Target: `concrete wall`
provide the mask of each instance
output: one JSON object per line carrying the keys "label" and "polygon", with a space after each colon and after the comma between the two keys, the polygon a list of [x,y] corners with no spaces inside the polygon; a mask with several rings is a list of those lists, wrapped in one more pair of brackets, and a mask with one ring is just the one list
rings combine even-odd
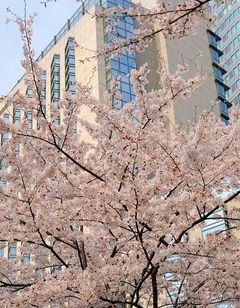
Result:
{"label": "concrete wall", "polygon": [[[152,73],[156,75],[156,70],[160,67],[164,66],[169,73],[172,74],[176,71],[178,64],[189,63],[190,71],[185,78],[194,77],[200,70],[206,73],[207,77],[206,81],[200,88],[193,92],[190,98],[186,100],[177,99],[172,107],[172,113],[170,117],[170,121],[173,125],[177,124],[186,126],[191,123],[196,122],[199,115],[204,110],[208,111],[213,110],[217,116],[220,116],[220,112],[219,105],[214,104],[217,98],[217,92],[214,75],[209,45],[207,30],[207,23],[203,20],[199,26],[196,34],[187,36],[180,39],[166,40],[162,34],[157,34],[155,39],[157,60],[155,55],[153,58],[149,49],[146,54],[140,58],[141,62],[149,62]],[[145,7],[150,9],[154,8],[159,1],[157,0],[133,0],[137,4],[141,3]],[[177,4],[178,0],[172,0]]]}
{"label": "concrete wall", "polygon": [[[94,98],[102,100],[103,94],[106,87],[105,70],[105,61],[101,58],[94,57],[96,51],[102,48],[104,44],[103,22],[99,21],[97,22],[95,18],[91,18],[93,14],[101,12],[101,7],[95,6],[90,10],[90,14],[86,14],[80,18],[80,19],[68,32],[61,40],[57,42],[49,52],[38,62],[40,67],[47,73],[46,92],[46,99],[47,103],[51,101],[51,65],[54,54],[60,55],[60,84],[61,98],[65,90],[65,48],[68,38],[73,37],[79,45],[75,50],[75,55],[76,81],[85,85],[89,83],[92,88],[92,94]],[[8,96],[13,96],[18,91],[25,93],[26,91],[26,86],[23,78],[10,92]],[[89,61],[85,60],[90,57]]]}

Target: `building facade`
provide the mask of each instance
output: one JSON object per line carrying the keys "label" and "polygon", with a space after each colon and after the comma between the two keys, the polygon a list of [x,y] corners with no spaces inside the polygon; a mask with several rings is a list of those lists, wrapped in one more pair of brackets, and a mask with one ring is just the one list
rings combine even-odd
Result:
{"label": "building facade", "polygon": [[227,100],[235,106],[240,106],[240,2],[237,0],[233,0],[226,4],[215,4],[213,7],[213,13],[216,17],[214,31],[223,39],[218,42],[218,47],[223,53],[221,60],[223,66],[227,73],[225,74],[224,78],[224,82],[229,86],[229,90],[227,93]]}
{"label": "building facade", "polygon": [[[110,85],[113,76],[121,76],[122,105],[134,100],[135,96],[130,80],[130,71],[147,62],[150,70],[149,79],[151,88],[158,88],[160,81],[160,76],[158,71],[161,67],[163,61],[168,72],[172,74],[176,71],[178,64],[188,63],[190,68],[189,74],[185,77],[194,76],[200,69],[207,74],[207,79],[203,86],[196,90],[187,101],[178,100],[172,108],[172,114],[169,120],[174,124],[184,124],[194,122],[203,110],[213,110],[218,116],[222,114],[221,105],[214,104],[218,96],[218,90],[216,86],[207,30],[206,24],[201,24],[198,33],[182,39],[173,41],[165,39],[162,34],[158,34],[144,53],[126,52],[109,60],[94,57],[94,51],[101,50],[106,42],[111,42],[115,37],[123,38],[132,37],[134,29],[133,20],[130,16],[119,22],[116,33],[106,33],[104,22],[100,22],[90,16],[101,13],[104,8],[119,5],[128,8],[136,4],[138,0],[114,0],[87,0],[82,2],[79,8],[56,35],[46,48],[42,51],[37,60],[42,69],[45,88],[43,95],[47,105],[51,102],[56,103],[63,95],[65,91],[75,92],[75,83],[79,82],[85,84],[89,83],[91,77],[92,94],[98,101],[103,102],[103,95]],[[18,91],[23,93],[27,91],[23,77],[12,89],[9,95],[14,96]],[[154,2],[145,1],[141,3],[150,9]],[[82,116],[86,116],[87,109],[83,109]],[[75,40],[80,48],[74,46]],[[91,59],[85,62],[84,59]],[[201,56],[199,51],[203,52]]]}

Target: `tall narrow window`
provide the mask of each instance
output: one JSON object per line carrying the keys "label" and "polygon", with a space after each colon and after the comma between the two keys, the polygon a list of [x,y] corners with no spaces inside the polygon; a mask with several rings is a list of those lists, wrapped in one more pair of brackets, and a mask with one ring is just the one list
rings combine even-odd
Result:
{"label": "tall narrow window", "polygon": [[17,155],[21,154],[20,153],[20,144],[18,143],[16,143],[14,147],[14,153]]}
{"label": "tall narrow window", "polygon": [[56,117],[54,122],[56,126],[60,126],[61,122],[60,116],[58,116]]}
{"label": "tall narrow window", "polygon": [[[106,60],[106,73],[107,89],[110,89],[111,85],[111,81],[113,77],[120,76],[120,89],[122,97],[121,105],[117,103],[113,106],[116,110],[120,109],[126,104],[134,100],[135,99],[135,95],[130,78],[131,71],[137,67],[136,58],[136,53],[128,51],[117,56],[113,56],[111,60]],[[132,38],[134,29],[133,21],[132,17],[127,17],[119,21],[116,27],[116,31],[111,33],[105,33],[105,42],[111,43],[115,39],[123,39]],[[120,5],[124,8],[128,8],[132,7],[132,3],[129,1],[122,0]],[[117,5],[111,1],[107,1],[107,6],[110,7]],[[104,24],[107,26],[107,23]]]}
{"label": "tall narrow window", "polygon": [[[9,133],[7,132],[3,132],[1,135],[1,146],[5,145],[8,141],[9,137]],[[8,113],[4,113],[3,118],[4,122],[7,123],[9,122],[9,115]]]}
{"label": "tall narrow window", "polygon": [[26,116],[28,124],[28,128],[31,129],[32,129],[33,120],[32,119],[32,111],[28,111],[26,114]]}
{"label": "tall narrow window", "polygon": [[46,71],[43,71],[41,74],[40,79],[41,77],[41,99],[42,101],[46,99]]}
{"label": "tall narrow window", "polygon": [[28,86],[27,89],[26,93],[28,98],[31,99],[33,98],[33,95],[31,86]]}
{"label": "tall narrow window", "polygon": [[60,56],[58,55],[54,55],[51,66],[51,100],[55,105],[57,107],[60,99]]}
{"label": "tall narrow window", "polygon": [[46,102],[45,104],[46,96],[46,71],[43,71],[41,74],[40,79],[41,77],[41,109],[39,113],[40,116],[44,116],[46,112]]}
{"label": "tall narrow window", "polygon": [[[26,116],[28,124],[28,128],[31,129],[32,129],[32,111],[30,110],[28,111],[27,111],[25,116]],[[26,93],[29,100],[31,100],[33,97],[32,89],[30,85],[29,87],[28,85]]]}
{"label": "tall narrow window", "polygon": [[28,253],[24,253],[23,256],[23,264],[26,265],[30,264],[30,254]]}
{"label": "tall narrow window", "polygon": [[21,110],[19,106],[16,106],[14,109],[13,122],[17,124],[20,124],[21,120]]}
{"label": "tall narrow window", "polygon": [[4,113],[3,118],[3,119],[5,123],[9,123],[9,114],[8,113]]}
{"label": "tall narrow window", "polygon": [[7,244],[5,241],[0,241],[0,257],[3,257],[4,255],[4,250]]}
{"label": "tall narrow window", "polygon": [[3,134],[2,132],[1,141],[1,146],[5,145],[8,141],[9,137],[9,136],[8,132],[4,132]]}
{"label": "tall narrow window", "polygon": [[7,181],[6,180],[2,178],[0,182],[1,189],[4,191],[7,189]]}
{"label": "tall narrow window", "polygon": [[75,55],[74,40],[73,38],[69,38],[65,48],[65,89],[73,94],[77,93],[76,92],[75,77]]}
{"label": "tall narrow window", "polygon": [[[1,136],[1,146],[5,145],[8,141],[9,137],[9,133],[7,132],[3,132]],[[9,122],[9,115],[8,113],[4,113],[3,118],[4,122],[7,123]]]}
{"label": "tall narrow window", "polygon": [[11,260],[15,260],[16,258],[17,252],[17,248],[16,243],[14,243],[9,246],[8,255],[8,259]]}
{"label": "tall narrow window", "polygon": [[4,157],[0,160],[0,171],[2,171],[4,173],[8,172],[7,171],[7,159],[8,158]]}

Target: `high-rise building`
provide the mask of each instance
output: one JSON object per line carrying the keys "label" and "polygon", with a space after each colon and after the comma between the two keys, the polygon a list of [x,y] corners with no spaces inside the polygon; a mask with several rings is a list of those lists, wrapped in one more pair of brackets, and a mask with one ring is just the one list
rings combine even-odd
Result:
{"label": "high-rise building", "polygon": [[[41,77],[43,85],[41,95],[44,110],[48,113],[52,103],[56,106],[66,90],[74,94],[76,90],[76,82],[92,85],[92,94],[99,102],[103,104],[103,94],[109,87],[113,76],[121,76],[122,105],[134,100],[135,94],[130,81],[131,70],[136,68],[147,62],[150,70],[149,79],[149,89],[160,87],[160,81],[159,70],[164,63],[165,69],[171,74],[176,71],[178,64],[188,63],[190,70],[186,77],[193,76],[201,69],[207,76],[206,82],[194,92],[187,102],[178,99],[172,107],[172,112],[169,119],[172,124],[186,125],[195,121],[200,113],[204,110],[212,110],[227,123],[228,119],[228,110],[230,106],[225,97],[226,86],[223,81],[223,75],[227,72],[221,67],[219,59],[222,53],[217,45],[221,38],[213,32],[207,29],[206,24],[202,23],[197,34],[177,40],[166,40],[162,34],[158,34],[146,50],[142,53],[126,52],[109,60],[95,56],[95,51],[102,49],[105,43],[110,41],[116,37],[127,38],[133,36],[134,24],[132,17],[127,17],[118,24],[117,33],[105,33],[105,23],[92,18],[93,15],[101,13],[104,8],[119,5],[129,9],[139,1],[137,0],[111,0],[84,0],[79,8],[56,35],[46,48],[42,51],[37,60],[43,71]],[[31,110],[23,113],[19,108],[4,103],[4,99],[0,100],[0,116],[6,121],[12,121],[17,124],[25,117],[30,129],[36,127],[36,121],[32,116]],[[25,84],[25,76],[23,76],[9,93],[10,98],[19,92],[25,94],[31,99],[32,95],[31,88]],[[94,118],[86,106],[82,106],[80,116],[90,121]],[[10,135],[4,132],[1,136],[1,144],[6,144]],[[150,8],[154,1],[142,1],[146,8]],[[7,183],[3,176],[0,182],[3,189],[7,188]],[[6,171],[7,167],[5,160],[1,160],[1,168]],[[87,133],[81,130],[80,138],[88,138]],[[62,117],[58,116],[55,120],[56,125],[60,125]],[[221,103],[216,103],[217,98]],[[199,50],[203,53],[201,57]],[[21,150],[17,147],[16,151]]]}
{"label": "high-rise building", "polygon": [[230,89],[227,93],[227,100],[235,106],[240,106],[240,2],[237,0],[231,0],[227,5],[223,3],[221,4],[215,4],[213,7],[213,13],[216,18],[214,31],[216,32],[218,36],[223,39],[218,43],[218,47],[222,52],[221,62],[224,68],[227,72],[224,77],[224,82],[228,85]]}
{"label": "high-rise building", "polygon": [[[122,105],[134,100],[135,95],[130,80],[130,71],[147,62],[150,70],[149,79],[151,88],[159,87],[160,79],[158,70],[162,65],[163,59],[168,73],[175,73],[178,64],[188,63],[191,71],[185,77],[193,76],[200,69],[206,73],[207,79],[203,86],[196,90],[187,101],[179,100],[172,107],[172,114],[169,120],[174,124],[184,124],[195,121],[202,111],[212,109],[217,115],[221,115],[221,106],[214,104],[218,96],[213,69],[206,24],[201,25],[197,34],[178,40],[166,40],[162,34],[157,35],[145,52],[138,54],[131,52],[126,52],[107,61],[102,58],[96,58],[94,51],[102,49],[105,42],[109,42],[116,37],[124,38],[133,36],[134,27],[132,17],[127,17],[119,22],[117,33],[105,33],[105,23],[92,18],[92,14],[100,14],[104,8],[119,5],[128,8],[136,4],[138,0],[114,0],[85,0],[49,44],[41,53],[37,60],[43,70],[42,79],[45,85],[43,96],[46,100],[46,109],[50,102],[56,104],[62,96],[65,91],[75,92],[75,82],[90,83],[93,90],[92,95],[102,103],[104,93],[109,87],[113,76],[121,75]],[[25,93],[31,90],[26,88],[24,77],[14,86],[8,95],[12,96],[19,91]],[[83,109],[82,116],[86,116],[87,109]],[[146,7],[150,6],[149,1],[143,3]],[[74,41],[76,41],[79,47],[75,47]],[[90,57],[90,61],[83,60]],[[201,56],[199,50],[203,55]]]}

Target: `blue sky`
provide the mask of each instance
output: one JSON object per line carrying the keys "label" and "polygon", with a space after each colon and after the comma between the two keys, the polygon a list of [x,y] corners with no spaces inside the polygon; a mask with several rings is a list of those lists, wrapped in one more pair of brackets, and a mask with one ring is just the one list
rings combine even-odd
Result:
{"label": "blue sky", "polygon": [[[15,84],[18,78],[19,80],[23,74],[23,70],[20,63],[23,58],[22,49],[22,44],[17,26],[16,24],[12,23],[6,25],[5,21],[9,16],[5,8],[10,7],[13,11],[19,15],[23,16],[23,0],[0,0],[0,36],[1,40],[0,45],[0,95],[6,95]],[[37,12],[38,15],[35,19],[33,30],[34,30],[33,45],[37,55],[43,50],[52,39],[54,35],[58,32],[69,17],[75,12],[80,3],[75,0],[57,0],[49,3],[46,9],[42,3],[41,5],[41,0],[27,0],[28,8],[29,13]]]}

